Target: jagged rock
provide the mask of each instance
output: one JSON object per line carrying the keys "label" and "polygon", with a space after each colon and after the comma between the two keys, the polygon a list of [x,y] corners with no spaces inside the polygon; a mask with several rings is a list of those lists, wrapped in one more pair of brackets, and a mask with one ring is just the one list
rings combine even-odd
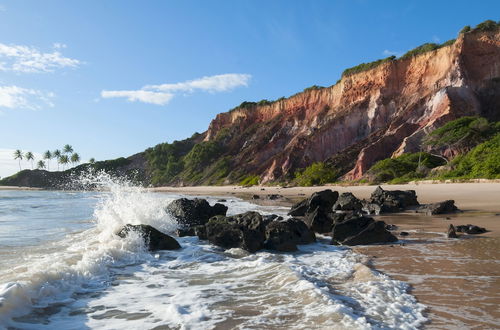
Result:
{"label": "jagged rock", "polygon": [[381,221],[376,221],[369,217],[362,216],[343,221],[334,225],[332,232],[332,239],[331,244],[354,245],[362,245],[376,243],[394,242],[398,239],[385,229],[385,222]]}
{"label": "jagged rock", "polygon": [[185,230],[198,225],[203,225],[207,223],[208,219],[216,215],[225,215],[227,211],[227,206],[217,203],[213,207],[204,199],[197,199],[199,198],[192,199],[182,198],[173,201],[166,207],[166,211],[173,216]]}
{"label": "jagged rock", "polygon": [[119,237],[124,238],[132,231],[139,233],[143,237],[145,241],[148,245],[149,250],[171,250],[180,249],[181,247],[177,241],[172,237],[168,235],[161,232],[153,227],[149,225],[136,225],[126,224],[117,234]]}
{"label": "jagged rock", "polygon": [[268,196],[267,194],[267,199],[271,200],[275,200],[283,198],[283,196],[278,194],[269,194]]}
{"label": "jagged rock", "polygon": [[305,216],[304,221],[311,230],[318,233],[328,233],[332,231],[333,225],[333,220],[329,213],[318,207],[311,213],[309,213]]}
{"label": "jagged rock", "polygon": [[349,192],[346,192],[341,194],[338,198],[336,202],[333,206],[333,210],[348,210],[360,212],[362,208],[362,204],[360,200],[353,195],[353,194]]}
{"label": "jagged rock", "polygon": [[447,232],[447,237],[450,238],[458,238],[457,233],[456,235],[455,227],[451,224],[450,223],[449,228]]}
{"label": "jagged rock", "polygon": [[266,239],[263,246],[268,249],[285,252],[293,251],[297,251],[297,244],[308,244],[316,241],[315,234],[307,227],[305,223],[298,219],[290,218],[290,219],[279,221],[273,221],[267,225],[265,233]]}
{"label": "jagged rock", "polygon": [[261,196],[254,194],[252,197],[253,200],[257,200],[261,198],[259,197]]}
{"label": "jagged rock", "polygon": [[426,214],[429,215],[444,214],[451,213],[458,211],[458,209],[455,205],[455,204],[454,200],[447,200],[445,201],[429,204],[424,205],[420,207],[418,211]]}
{"label": "jagged rock", "polygon": [[[227,249],[230,248],[241,248],[250,252],[255,252],[262,249],[265,237],[264,233],[259,230],[251,229],[242,224],[238,223],[234,217],[219,216],[211,217],[205,226],[206,230],[206,236],[209,242],[213,244]],[[242,221],[247,223],[247,225],[259,228],[258,219],[251,219],[249,217]],[[259,214],[260,221],[263,218]]]}
{"label": "jagged rock", "polygon": [[207,231],[205,225],[198,225],[193,228],[194,230],[195,236],[198,236],[200,240],[201,239],[206,240],[207,238]]}
{"label": "jagged rock", "polygon": [[479,227],[475,225],[469,224],[465,225],[462,225],[456,226],[456,231],[459,232],[470,234],[478,234],[485,233],[487,230],[485,228]]}
{"label": "jagged rock", "polygon": [[178,237],[192,236],[196,236],[194,228],[193,227],[191,228],[185,229],[181,228],[176,231]]}
{"label": "jagged rock", "polygon": [[370,202],[366,200],[363,200],[361,201],[362,205],[362,211],[370,215],[379,215],[381,211],[381,205],[374,203],[370,203]]}
{"label": "jagged rock", "polygon": [[400,191],[402,190],[385,190],[378,186],[372,194],[370,200],[367,202],[371,204],[376,204],[380,206],[380,213],[386,213],[403,211],[407,208],[414,206],[418,206],[421,204],[418,203],[416,194],[414,190]]}
{"label": "jagged rock", "polygon": [[339,195],[338,192],[329,189],[313,193],[310,198],[304,200],[292,206],[292,207],[288,215],[295,216],[304,216],[308,213],[314,212],[318,207],[327,212],[327,213],[331,212],[332,208],[334,204],[337,200]]}

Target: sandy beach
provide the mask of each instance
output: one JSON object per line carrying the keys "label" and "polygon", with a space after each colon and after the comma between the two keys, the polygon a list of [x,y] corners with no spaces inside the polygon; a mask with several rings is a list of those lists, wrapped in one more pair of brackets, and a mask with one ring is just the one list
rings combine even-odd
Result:
{"label": "sandy beach", "polygon": [[[500,183],[470,183],[383,185],[384,190],[416,190],[420,204],[453,199],[462,212],[450,215],[428,216],[407,213],[380,216],[376,218],[398,226],[397,234],[403,231],[409,232],[410,236],[400,237],[399,244],[355,247],[355,250],[366,255],[368,265],[392,277],[409,283],[412,287],[412,293],[422,303],[428,306],[427,315],[430,321],[426,328],[437,329],[463,328],[488,329],[500,327],[500,311],[498,307],[500,298]],[[245,187],[235,186],[161,187],[152,189],[153,191],[202,196],[235,196],[251,200],[255,194],[260,198],[252,200],[257,203],[270,205],[274,204],[287,205],[309,196],[314,192],[326,189],[336,190],[340,192],[350,191],[359,198],[368,198],[376,186],[338,186],[333,185],[317,187]],[[487,229],[487,233],[479,235],[464,235],[457,239],[449,239],[444,235],[449,225],[474,224]],[[267,197],[271,194],[282,195],[283,199],[271,200]]]}

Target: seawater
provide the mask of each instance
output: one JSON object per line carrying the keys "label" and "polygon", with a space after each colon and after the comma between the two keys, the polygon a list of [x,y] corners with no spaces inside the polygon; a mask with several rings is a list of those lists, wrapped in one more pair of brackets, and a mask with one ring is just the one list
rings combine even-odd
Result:
{"label": "seawater", "polygon": [[[266,251],[250,254],[238,249],[223,250],[195,237],[176,238],[182,246],[182,250],[152,252],[147,251],[141,238],[133,234],[122,240],[115,233],[125,224],[149,224],[166,233],[175,233],[176,224],[163,208],[172,200],[182,196],[147,192],[143,189],[101,178],[98,183],[106,187],[106,192],[22,191],[0,191],[0,328],[27,329],[306,329],[414,329],[425,323],[424,308],[408,291],[408,285],[372,270],[364,264],[365,258],[347,248],[330,246],[327,238],[320,238],[317,243],[301,246],[296,253],[277,253]],[[225,197],[229,215],[254,210],[264,213],[286,215],[285,208],[258,206],[236,198]],[[206,197],[212,205],[218,199]]]}

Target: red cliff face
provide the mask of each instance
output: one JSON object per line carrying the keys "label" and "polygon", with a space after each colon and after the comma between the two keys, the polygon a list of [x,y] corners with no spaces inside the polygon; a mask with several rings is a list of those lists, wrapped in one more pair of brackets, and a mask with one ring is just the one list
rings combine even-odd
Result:
{"label": "red cliff face", "polygon": [[500,119],[500,30],[495,32],[477,32],[462,34],[454,44],[411,58],[386,62],[373,69],[342,78],[336,85],[326,88],[307,91],[269,105],[240,108],[219,115],[211,122],[205,140],[213,140],[223,128],[231,132],[226,144],[235,167],[246,173],[260,174],[262,182],[277,180],[296,170],[318,161],[333,161],[349,151],[356,150],[351,168],[346,171],[344,179],[358,179],[378,160],[408,152],[418,152],[423,135],[449,121],[462,116],[479,114]]}

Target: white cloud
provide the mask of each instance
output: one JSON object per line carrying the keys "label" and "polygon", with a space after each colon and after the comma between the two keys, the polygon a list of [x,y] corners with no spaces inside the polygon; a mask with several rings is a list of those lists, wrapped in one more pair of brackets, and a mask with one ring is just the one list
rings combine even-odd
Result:
{"label": "white cloud", "polygon": [[142,90],[132,90],[128,91],[124,90],[125,91],[101,91],[101,98],[126,98],[128,101],[133,102],[137,101],[147,103],[159,105],[164,105],[168,103],[172,99],[174,95],[170,93],[155,92]]}
{"label": "white cloud", "polygon": [[43,53],[34,47],[19,45],[7,45],[0,42],[0,70],[5,71],[10,71],[26,73],[37,73],[52,72],[56,69],[68,67],[78,67],[81,63],[79,60],[70,58],[63,56],[57,49],[65,48],[65,45],[58,43],[54,44],[54,51],[52,52]]}
{"label": "white cloud", "polygon": [[54,93],[48,92],[43,92],[39,90],[31,89],[24,88],[12,85],[13,86],[0,86],[0,108],[19,109],[27,109],[36,110],[42,108],[43,105],[50,107],[53,107],[52,99],[55,97]]}
{"label": "white cloud", "polygon": [[248,74],[220,74],[222,75],[206,76],[198,79],[172,84],[150,85],[144,87],[143,89],[147,89],[163,91],[173,91],[171,92],[180,91],[191,92],[198,89],[200,90],[212,92],[219,92],[228,91],[240,86],[248,86],[248,83],[252,76]]}
{"label": "white cloud", "polygon": [[67,48],[67,45],[63,43],[53,43],[53,48],[56,49],[62,49]]}
{"label": "white cloud", "polygon": [[209,92],[222,92],[229,91],[238,87],[247,86],[251,78],[251,74],[236,74],[224,74],[211,76],[207,76],[197,79],[176,83],[172,83],[156,85],[147,85],[138,90],[126,90],[110,91],[104,90],[100,93],[102,98],[124,98],[132,102],[137,101],[159,105],[165,105],[174,97],[176,92],[193,92],[197,90]]}
{"label": "white cloud", "polygon": [[387,49],[383,51],[383,55],[386,56],[395,56],[400,57],[402,54],[403,53],[398,51],[394,51],[388,50]]}

